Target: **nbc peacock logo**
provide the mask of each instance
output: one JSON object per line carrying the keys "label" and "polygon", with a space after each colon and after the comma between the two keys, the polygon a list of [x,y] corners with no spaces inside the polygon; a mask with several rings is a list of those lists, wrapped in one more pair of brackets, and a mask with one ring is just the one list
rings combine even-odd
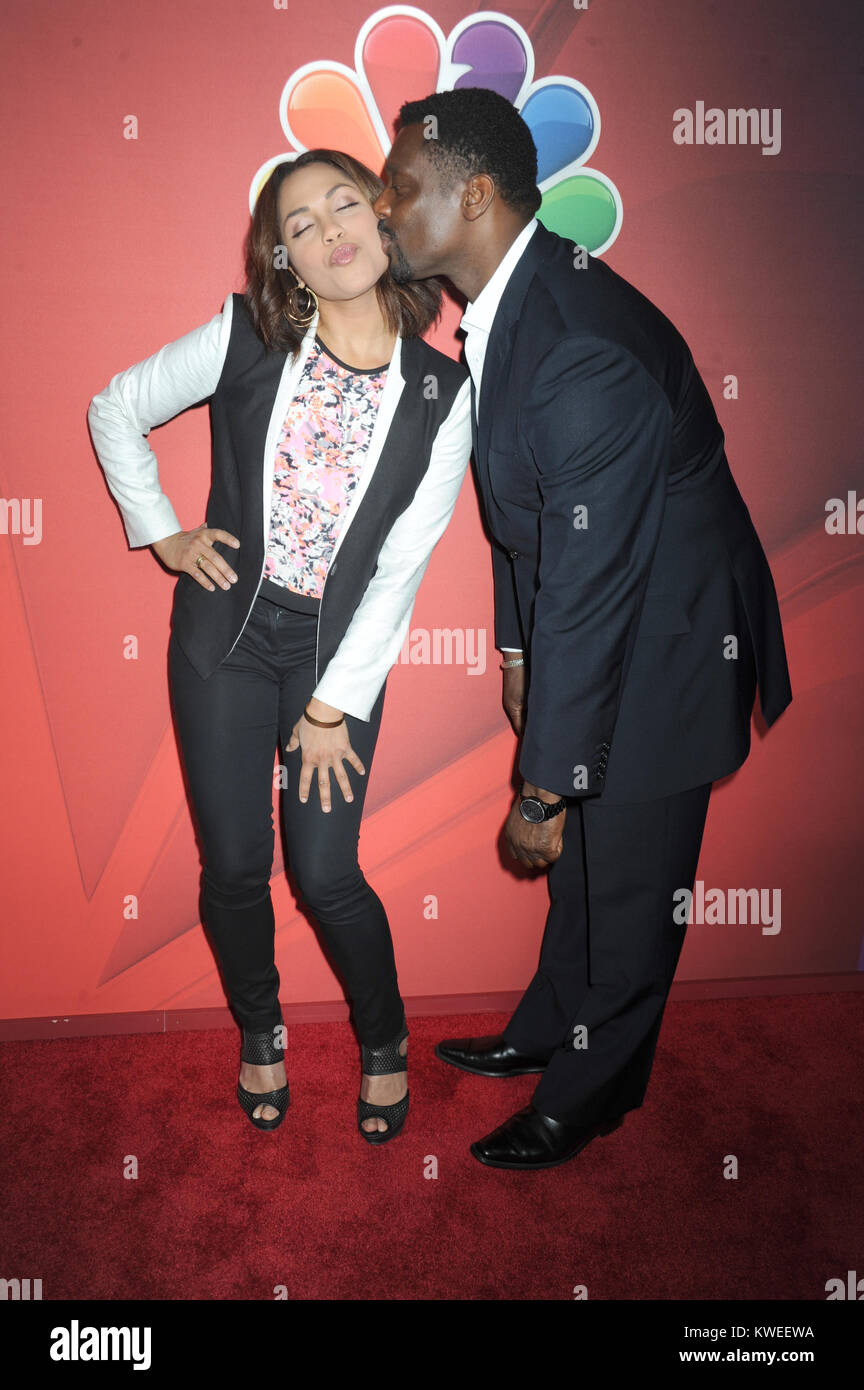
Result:
{"label": "nbc peacock logo", "polygon": [[582,83],[565,76],[534,77],[534,52],[527,33],[511,18],[495,12],[479,12],[460,21],[447,37],[435,20],[424,11],[410,6],[391,6],[374,12],[360,28],[355,43],[354,68],[326,59],[301,66],[288,77],[279,102],[280,122],[292,148],[265,161],[251,180],[250,213],[273,166],[315,146],[341,148],[379,172],[389,152],[399,108],[404,102],[421,98],[431,92],[479,85],[496,91],[514,104],[531,130],[538,153],[538,185],[543,199],[537,215],[549,230],[575,241],[597,256],[612,246],[622,226],[623,210],[619,191],[606,175],[586,166],[600,138],[600,112],[592,95]]}

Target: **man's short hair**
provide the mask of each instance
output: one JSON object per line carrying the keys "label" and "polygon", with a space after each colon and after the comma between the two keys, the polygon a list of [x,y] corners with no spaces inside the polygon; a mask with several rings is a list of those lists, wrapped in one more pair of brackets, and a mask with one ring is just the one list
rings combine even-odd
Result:
{"label": "man's short hair", "polygon": [[491,89],[467,87],[433,94],[425,98],[403,104],[399,114],[400,127],[425,122],[429,116],[436,118],[435,137],[427,139],[428,157],[449,182],[481,173],[491,176],[502,199],[515,210],[531,216],[541,204],[541,195],[537,186],[537,151],[529,128],[511,102]]}

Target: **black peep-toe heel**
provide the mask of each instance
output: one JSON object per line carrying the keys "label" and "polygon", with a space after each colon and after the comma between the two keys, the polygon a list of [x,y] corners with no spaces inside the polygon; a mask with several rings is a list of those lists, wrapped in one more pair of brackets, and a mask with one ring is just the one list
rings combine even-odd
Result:
{"label": "black peep-toe heel", "polygon": [[[358,1098],[358,1127],[364,1139],[371,1144],[382,1144],[393,1138],[402,1128],[409,1109],[409,1094],[407,1090],[403,1098],[391,1105],[377,1105]],[[393,1041],[378,1047],[371,1047],[361,1044],[362,1072],[367,1075],[374,1076],[407,1071],[407,1055],[403,1056],[399,1050],[402,1041],[409,1036],[409,1029],[403,1023],[403,1029]],[[366,1131],[361,1125],[365,1119],[381,1117],[389,1126],[385,1131]]]}
{"label": "black peep-toe heel", "polygon": [[[280,1125],[289,1105],[289,1087],[288,1082],[282,1087],[268,1093],[257,1093],[246,1090],[238,1080],[237,1091],[239,1103],[248,1115],[253,1125],[262,1130],[272,1130]],[[274,1030],[261,1033],[252,1032],[242,1029],[243,1042],[241,1060],[252,1065],[271,1065],[284,1059],[284,1049],[274,1041]],[[279,1110],[277,1117],[267,1119],[253,1116],[256,1109],[264,1104]]]}

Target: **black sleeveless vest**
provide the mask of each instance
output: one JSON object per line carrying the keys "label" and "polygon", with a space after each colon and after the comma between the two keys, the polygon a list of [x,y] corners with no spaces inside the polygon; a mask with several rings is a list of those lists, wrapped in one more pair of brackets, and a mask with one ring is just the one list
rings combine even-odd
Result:
{"label": "black sleeveless vest", "polygon": [[[264,536],[269,517],[262,516],[265,452],[272,413],[288,353],[268,350],[254,330],[243,296],[235,293],[229,344],[221,376],[210,402],[212,446],[212,480],[205,516],[206,524],[229,531],[241,541],[239,550],[217,540],[213,547],[229,561],[239,580],[228,589],[205,590],[191,575],[180,573],[174,592],[171,632],[198,673],[206,679],[233,649],[242,634],[260,585],[265,559]],[[357,503],[338,553],[327,573],[319,611],[316,682],[321,680],[343,637],[377,567],[379,552],[394,522],[410,503],[429,465],[435,435],[449,413],[467,374],[464,368],[417,337],[401,339],[401,373],[405,382],[368,488]],[[428,378],[435,379],[435,398],[429,399]]]}

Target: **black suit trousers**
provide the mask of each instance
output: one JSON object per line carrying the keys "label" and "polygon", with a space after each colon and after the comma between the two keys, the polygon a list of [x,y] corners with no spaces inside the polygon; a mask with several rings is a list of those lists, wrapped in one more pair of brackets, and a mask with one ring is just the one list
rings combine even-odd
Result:
{"label": "black suit trousers", "polygon": [[675,890],[693,888],[712,783],[656,800],[641,803],[604,805],[602,799],[572,799],[568,805],[561,856],[548,872],[550,904],[537,971],[505,1029],[504,1037],[517,1051],[549,1060],[531,1101],[537,1110],[563,1122],[588,1126],[642,1105],[667,1000],[687,929],[673,920]]}

